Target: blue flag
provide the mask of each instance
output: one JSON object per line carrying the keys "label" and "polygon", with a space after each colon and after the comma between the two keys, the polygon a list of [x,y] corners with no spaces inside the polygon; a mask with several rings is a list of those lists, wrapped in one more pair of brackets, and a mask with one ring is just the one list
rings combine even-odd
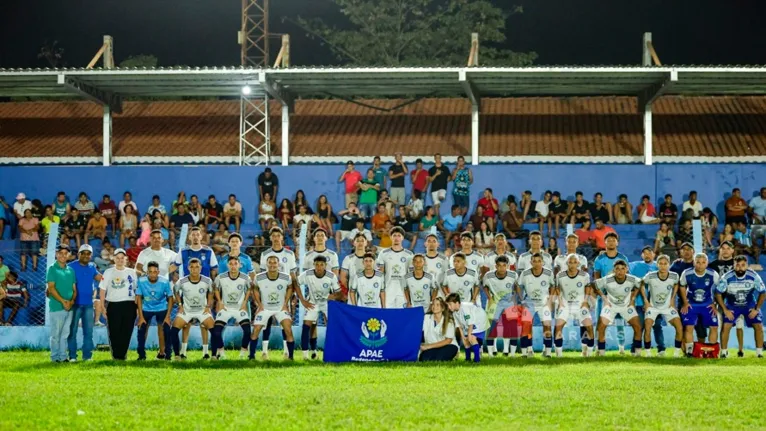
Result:
{"label": "blue flag", "polygon": [[404,361],[417,361],[419,353],[424,315],[422,307],[416,307],[405,309],[379,309],[353,306],[331,300],[328,304],[328,322],[324,350],[324,362]]}

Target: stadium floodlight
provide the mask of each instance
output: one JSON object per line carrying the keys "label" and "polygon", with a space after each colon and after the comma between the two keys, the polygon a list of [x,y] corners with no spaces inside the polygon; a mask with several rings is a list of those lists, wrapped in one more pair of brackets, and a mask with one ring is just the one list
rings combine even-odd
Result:
{"label": "stadium floodlight", "polygon": [[252,90],[251,91],[251,87],[248,85],[246,85],[242,87],[242,94],[246,96],[250,95]]}

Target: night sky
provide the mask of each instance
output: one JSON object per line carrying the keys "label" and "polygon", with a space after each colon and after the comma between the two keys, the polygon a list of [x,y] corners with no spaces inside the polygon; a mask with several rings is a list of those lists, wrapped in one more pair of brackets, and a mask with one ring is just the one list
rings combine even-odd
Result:
{"label": "night sky", "polygon": [[[520,51],[535,51],[540,55],[537,64],[603,65],[640,63],[642,32],[652,31],[660,59],[665,64],[766,64],[766,3],[762,0],[496,0],[499,6],[508,9],[515,4],[523,5],[525,13],[507,20],[508,48]],[[240,25],[241,0],[83,0],[79,1],[25,0],[1,0],[0,5],[0,68],[47,66],[36,56],[45,40],[57,40],[64,49],[68,67],[84,67],[100,46],[103,34],[111,34],[115,39],[115,58],[117,63],[130,55],[151,54],[158,57],[160,66],[204,66],[239,65],[239,47],[236,42],[236,33]],[[337,20],[338,13],[328,0],[271,0],[271,33],[290,33],[292,40],[292,63],[297,66],[337,64],[328,50],[306,37],[300,29],[281,18],[300,14],[305,17],[319,16]],[[272,57],[276,55],[278,40],[277,36],[273,40]],[[470,36],[466,34],[466,56]]]}

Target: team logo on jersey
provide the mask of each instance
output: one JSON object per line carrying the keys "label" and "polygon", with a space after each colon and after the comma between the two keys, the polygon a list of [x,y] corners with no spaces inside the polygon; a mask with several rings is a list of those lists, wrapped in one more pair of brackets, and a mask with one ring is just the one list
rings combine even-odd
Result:
{"label": "team logo on jersey", "polygon": [[406,261],[406,256],[405,258],[404,256],[400,258],[400,261],[403,263],[407,262]]}
{"label": "team logo on jersey", "polygon": [[429,289],[430,286],[428,284],[424,284],[423,287],[424,291],[425,290]]}
{"label": "team logo on jersey", "polygon": [[247,312],[245,311],[240,311],[240,315],[241,317],[245,317],[247,316]]}
{"label": "team logo on jersey", "polygon": [[546,281],[542,281],[540,285],[542,286],[540,287],[544,287],[548,284],[547,283]]}
{"label": "team logo on jersey", "polygon": [[288,260],[287,257],[283,257],[282,260],[283,263],[287,263]]}
{"label": "team logo on jersey", "polygon": [[386,336],[387,326],[384,320],[375,318],[371,318],[361,323],[361,330],[362,334],[360,337],[360,342],[364,345],[370,348],[378,348],[384,345],[387,341]]}
{"label": "team logo on jersey", "polygon": [[127,280],[117,277],[119,278],[114,278],[111,283],[111,287],[114,289],[121,289],[126,287],[126,282],[130,282]]}
{"label": "team logo on jersey", "polygon": [[329,283],[325,283],[321,286],[325,289],[328,289],[329,287]]}
{"label": "team logo on jersey", "polygon": [[589,312],[585,309],[582,309],[581,311],[581,315],[586,316],[588,313]]}
{"label": "team logo on jersey", "polygon": [[470,283],[467,279],[465,282],[464,280],[464,285],[467,286],[471,285],[470,284]]}
{"label": "team logo on jersey", "polygon": [[507,289],[511,289],[512,288],[512,284],[510,283],[506,283],[506,287]]}
{"label": "team logo on jersey", "polygon": [[441,263],[437,263],[436,266],[437,269],[441,269],[442,268],[442,264]]}
{"label": "team logo on jersey", "polygon": [[373,286],[375,289],[379,288],[379,283],[377,282],[376,281],[373,285]]}
{"label": "team logo on jersey", "polygon": [[672,286],[671,285],[667,285],[669,286],[666,286],[666,289],[669,293],[672,289]]}
{"label": "team logo on jersey", "polygon": [[624,292],[627,292],[625,293],[629,292],[630,289],[627,285],[624,289]]}
{"label": "team logo on jersey", "polygon": [[205,256],[207,255],[201,255],[200,259],[202,260],[200,261],[205,261],[207,257]]}
{"label": "team logo on jersey", "polygon": [[475,260],[471,260],[471,264],[475,266],[479,263],[474,259]]}
{"label": "team logo on jersey", "polygon": [[199,291],[200,294],[204,294],[205,293],[205,289],[204,288],[200,288]]}
{"label": "team logo on jersey", "polygon": [[278,285],[277,286],[277,290],[282,290],[283,288],[284,287],[280,284]]}
{"label": "team logo on jersey", "polygon": [[705,279],[705,285],[706,287],[710,285],[710,281],[709,279]]}
{"label": "team logo on jersey", "polygon": [[242,291],[244,288],[244,286],[242,285],[238,285],[237,288],[238,290]]}
{"label": "team logo on jersey", "polygon": [[582,286],[582,282],[578,282],[577,285],[578,288],[581,288]]}

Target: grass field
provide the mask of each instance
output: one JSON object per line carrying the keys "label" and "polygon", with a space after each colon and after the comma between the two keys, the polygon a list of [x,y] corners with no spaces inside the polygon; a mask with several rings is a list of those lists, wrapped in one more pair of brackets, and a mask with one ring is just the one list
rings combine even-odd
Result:
{"label": "grass field", "polygon": [[[459,362],[439,366],[419,364],[374,364],[326,365],[320,362],[249,362],[237,360],[210,362],[191,360],[181,363],[156,361],[116,363],[109,360],[107,353],[99,352],[92,363],[50,364],[47,352],[0,352],[0,378],[3,388],[0,403],[0,430],[79,429],[240,429],[520,429],[560,428],[567,429],[766,429],[766,402],[764,398],[766,362],[753,358],[708,361],[666,358],[635,358],[615,356],[584,359],[574,356],[558,359],[493,359],[476,366]],[[190,352],[190,358],[197,358],[200,352]]]}

